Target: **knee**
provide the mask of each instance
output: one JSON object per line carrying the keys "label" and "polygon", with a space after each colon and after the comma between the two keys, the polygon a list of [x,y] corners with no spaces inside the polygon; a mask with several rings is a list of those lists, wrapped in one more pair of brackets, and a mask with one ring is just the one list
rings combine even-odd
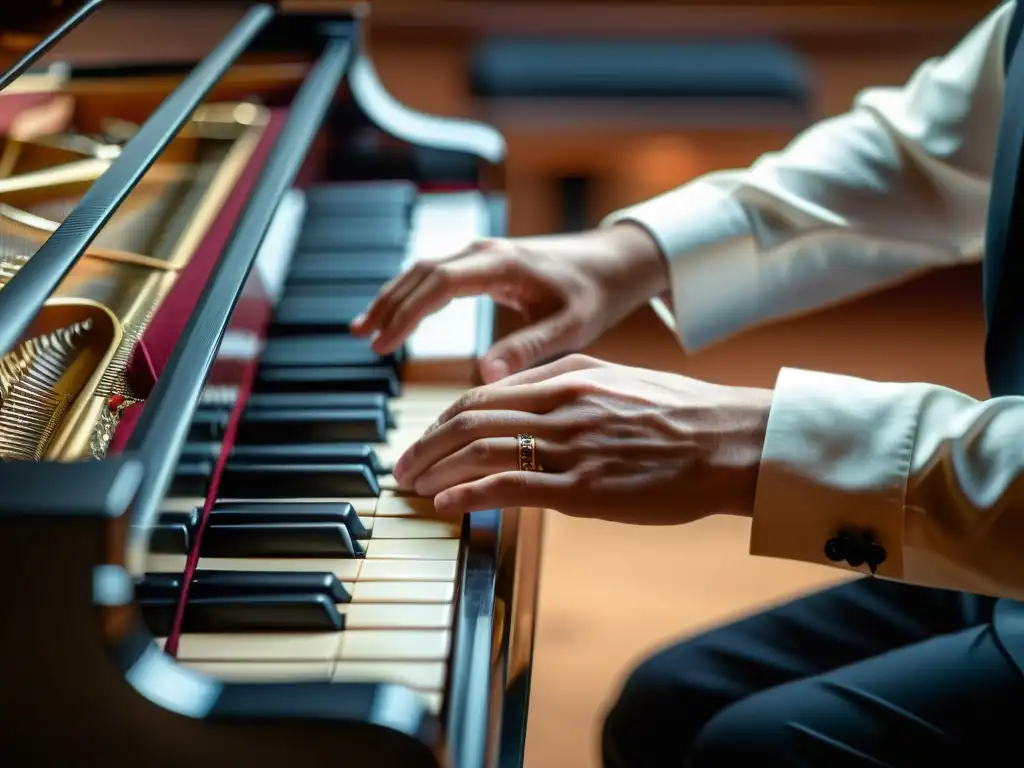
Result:
{"label": "knee", "polygon": [[701,679],[699,670],[707,670],[707,660],[699,647],[678,646],[642,662],[629,675],[613,705],[607,713],[602,730],[602,751],[605,768],[633,768],[678,765],[680,755],[685,753],[705,724],[727,702]]}

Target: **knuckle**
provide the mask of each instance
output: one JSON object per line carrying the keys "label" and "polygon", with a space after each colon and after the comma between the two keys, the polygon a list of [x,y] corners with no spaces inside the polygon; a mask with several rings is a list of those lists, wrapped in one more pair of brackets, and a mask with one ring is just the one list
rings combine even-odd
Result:
{"label": "knuckle", "polygon": [[480,420],[477,414],[466,412],[456,414],[449,422],[450,429],[457,434],[463,435],[475,433],[479,426]]}
{"label": "knuckle", "polygon": [[497,255],[505,254],[510,252],[512,248],[511,242],[506,238],[481,238],[473,242],[471,250],[480,253],[489,253]]}
{"label": "knuckle", "polygon": [[527,482],[527,475],[523,473],[508,473],[504,474],[491,476],[486,484],[487,486],[488,497],[496,497],[507,496],[523,488]]}
{"label": "knuckle", "polygon": [[568,361],[574,365],[582,367],[591,367],[595,362],[595,358],[585,354],[579,353],[574,353],[568,356]]}
{"label": "knuckle", "polygon": [[576,375],[571,375],[566,377],[563,386],[565,394],[572,400],[582,400],[593,394],[595,390],[593,382],[582,376]]}
{"label": "knuckle", "polygon": [[486,440],[478,440],[470,445],[470,451],[472,456],[475,461],[483,461],[489,458],[492,453],[492,447]]}
{"label": "knuckle", "polygon": [[479,393],[475,390],[471,390],[462,394],[451,407],[452,412],[457,413],[472,410],[476,407],[481,399]]}

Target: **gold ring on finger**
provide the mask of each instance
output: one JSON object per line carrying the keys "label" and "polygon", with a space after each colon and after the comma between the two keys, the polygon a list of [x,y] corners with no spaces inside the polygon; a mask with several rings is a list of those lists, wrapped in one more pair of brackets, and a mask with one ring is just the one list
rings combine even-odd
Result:
{"label": "gold ring on finger", "polygon": [[532,472],[543,471],[538,461],[535,438],[530,434],[517,434],[517,454],[519,470],[525,472]]}

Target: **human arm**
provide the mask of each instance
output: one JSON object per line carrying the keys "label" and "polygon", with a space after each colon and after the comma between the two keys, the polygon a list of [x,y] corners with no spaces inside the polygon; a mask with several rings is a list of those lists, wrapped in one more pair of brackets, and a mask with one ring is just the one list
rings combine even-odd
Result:
{"label": "human arm", "polygon": [[[553,508],[566,514],[643,525],[677,525],[717,513],[752,517],[751,553],[867,571],[865,562],[844,563],[828,557],[828,543],[844,531],[868,538],[884,555],[876,574],[922,585],[1024,599],[1024,570],[1019,559],[1024,540],[1024,397],[1002,397],[983,402],[931,384],[882,383],[784,368],[774,391],[723,386],[666,373],[624,366],[575,355],[467,392],[399,459],[394,472],[401,486],[434,499],[434,513],[447,518],[478,510],[507,507]],[[542,472],[517,472],[517,434],[533,435]]]}
{"label": "human arm", "polygon": [[669,264],[674,322],[683,346],[693,351],[755,325],[823,307],[899,281],[931,268],[978,259],[983,238],[990,175],[1003,90],[1003,42],[1014,5],[1007,3],[991,13],[947,56],[924,63],[904,87],[868,89],[858,96],[851,112],[813,125],[782,151],[765,155],[747,170],[715,172],[643,203],[612,214],[604,224],[632,221],[644,226],[659,243]]}

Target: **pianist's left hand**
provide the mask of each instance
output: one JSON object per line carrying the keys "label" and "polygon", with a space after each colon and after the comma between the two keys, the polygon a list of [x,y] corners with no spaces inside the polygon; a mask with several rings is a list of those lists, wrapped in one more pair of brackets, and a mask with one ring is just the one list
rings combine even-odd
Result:
{"label": "pianist's left hand", "polygon": [[[449,514],[515,506],[549,508],[568,514],[639,524],[671,524],[688,522],[715,513],[750,514],[770,405],[771,391],[720,386],[672,374],[613,364],[578,354],[472,390],[447,410],[399,460],[394,474],[402,487],[434,498],[438,513]],[[532,435],[538,471],[521,470],[518,435]]]}

